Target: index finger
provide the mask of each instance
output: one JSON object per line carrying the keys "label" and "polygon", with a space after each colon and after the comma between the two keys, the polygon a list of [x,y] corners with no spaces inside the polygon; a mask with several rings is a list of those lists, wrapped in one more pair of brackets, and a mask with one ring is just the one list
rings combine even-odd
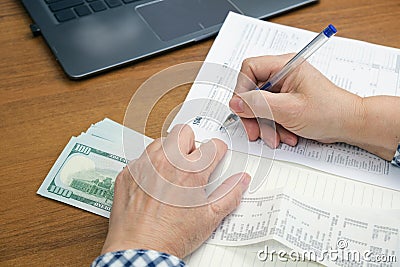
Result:
{"label": "index finger", "polygon": [[290,59],[292,55],[290,54],[284,54],[286,55],[274,56],[263,56],[248,58],[243,61],[241,69],[238,77],[236,86],[235,93],[241,93],[256,89],[255,86],[259,87],[265,82],[273,75],[279,71]]}

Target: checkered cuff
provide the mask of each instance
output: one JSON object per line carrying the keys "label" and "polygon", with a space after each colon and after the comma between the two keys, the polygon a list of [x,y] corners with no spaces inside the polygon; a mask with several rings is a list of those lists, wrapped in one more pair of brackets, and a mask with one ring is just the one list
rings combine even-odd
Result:
{"label": "checkered cuff", "polygon": [[400,144],[399,144],[396,151],[393,159],[391,163],[396,166],[399,167],[400,167]]}
{"label": "checkered cuff", "polygon": [[155,251],[151,250],[138,250],[130,249],[132,250],[127,250],[107,253],[100,256],[91,264],[91,267],[126,267],[130,266],[135,267],[183,267],[187,265],[183,261],[176,257],[168,254]]}

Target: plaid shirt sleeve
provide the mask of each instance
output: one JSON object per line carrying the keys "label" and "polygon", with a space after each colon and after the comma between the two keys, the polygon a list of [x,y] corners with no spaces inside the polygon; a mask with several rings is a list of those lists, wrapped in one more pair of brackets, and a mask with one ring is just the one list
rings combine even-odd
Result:
{"label": "plaid shirt sleeve", "polygon": [[396,151],[393,159],[391,163],[396,166],[399,167],[400,167],[400,144],[399,144]]}
{"label": "plaid shirt sleeve", "polygon": [[95,259],[91,265],[91,267],[183,267],[187,265],[184,262],[178,258],[172,255],[167,254],[152,250],[137,250],[132,249],[120,251],[111,252],[104,254]]}

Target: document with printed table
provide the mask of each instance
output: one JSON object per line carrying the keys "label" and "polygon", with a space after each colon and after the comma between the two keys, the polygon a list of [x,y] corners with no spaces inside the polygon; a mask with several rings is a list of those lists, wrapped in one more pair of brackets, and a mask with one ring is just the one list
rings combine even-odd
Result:
{"label": "document with printed table", "polygon": [[[212,176],[213,181],[222,172],[225,179],[235,172],[244,171],[252,175],[252,180],[261,183],[252,191],[246,192],[238,209],[226,217],[207,242],[183,260],[190,266],[321,266],[400,266],[400,209],[399,172],[387,162],[365,151],[342,144],[323,145],[303,138],[297,146],[293,148],[282,145],[277,151],[275,160],[259,156],[261,142],[255,142],[237,151],[229,151]],[[112,206],[114,181],[117,174],[129,161],[137,158],[152,140],[109,119],[106,119],[93,125],[78,137],[73,137],[60,155],[39,189],[37,194],[107,217]],[[341,38],[335,38],[310,59],[312,63],[337,84],[361,95],[387,94],[399,95],[399,84],[400,54],[398,49],[388,48]],[[296,51],[313,37],[313,33],[257,20],[230,13],[205,61],[229,66],[237,70],[245,57],[265,54],[277,54]],[[198,142],[213,137],[225,140],[225,133],[210,121],[200,120],[192,126]],[[227,105],[230,95],[217,92],[218,87],[209,88],[206,84],[194,84],[187,99],[219,97]],[[174,123],[180,123],[195,114],[206,116],[209,111],[192,105],[190,110],[184,104]],[[238,124],[231,141],[239,144],[248,142]],[[227,114],[214,110],[213,114],[218,114],[220,122]],[[220,76],[217,80],[229,82],[235,79]],[[123,140],[128,141],[131,149],[124,151]],[[361,256],[352,261],[354,252],[358,252]],[[277,251],[286,251],[284,255],[276,255]],[[369,258],[362,257],[364,251]],[[350,262],[348,256],[345,252],[350,252]],[[375,184],[374,179],[382,180]],[[378,91],[379,87],[387,91]],[[326,55],[319,58],[320,53]],[[365,91],[356,91],[361,88]]]}
{"label": "document with printed table", "polygon": [[[396,168],[386,161],[359,148],[345,144],[324,144],[310,140],[300,138],[298,145],[293,147],[283,144],[274,151],[269,150],[261,141],[251,143],[247,143],[247,136],[240,122],[228,132],[220,130],[221,124],[230,113],[228,103],[236,83],[236,79],[242,63],[245,58],[256,56],[281,54],[298,51],[314,38],[316,33],[259,20],[230,12],[207,56],[203,67],[195,81],[180,111],[173,121],[171,127],[179,123],[186,123],[191,125],[195,132],[197,141],[213,138],[223,139],[228,145],[235,144],[231,149],[250,154],[265,156],[275,155],[275,159],[293,162],[352,179],[393,189],[400,190],[400,169]],[[361,96],[384,95],[400,96],[400,49],[386,47],[359,41],[334,36],[308,60],[312,64],[337,85]],[[223,66],[219,68],[214,65]]]}

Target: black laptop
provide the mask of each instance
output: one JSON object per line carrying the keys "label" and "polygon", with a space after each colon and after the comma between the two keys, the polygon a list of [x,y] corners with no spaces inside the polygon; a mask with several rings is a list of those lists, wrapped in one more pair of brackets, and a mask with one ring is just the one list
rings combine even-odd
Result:
{"label": "black laptop", "polygon": [[183,45],[196,42],[216,34],[220,28],[227,14],[231,11],[262,19],[314,2],[319,0],[150,0],[21,0],[34,21],[31,28],[35,35],[41,34],[66,73],[71,79],[78,79],[128,63],[136,61]]}

